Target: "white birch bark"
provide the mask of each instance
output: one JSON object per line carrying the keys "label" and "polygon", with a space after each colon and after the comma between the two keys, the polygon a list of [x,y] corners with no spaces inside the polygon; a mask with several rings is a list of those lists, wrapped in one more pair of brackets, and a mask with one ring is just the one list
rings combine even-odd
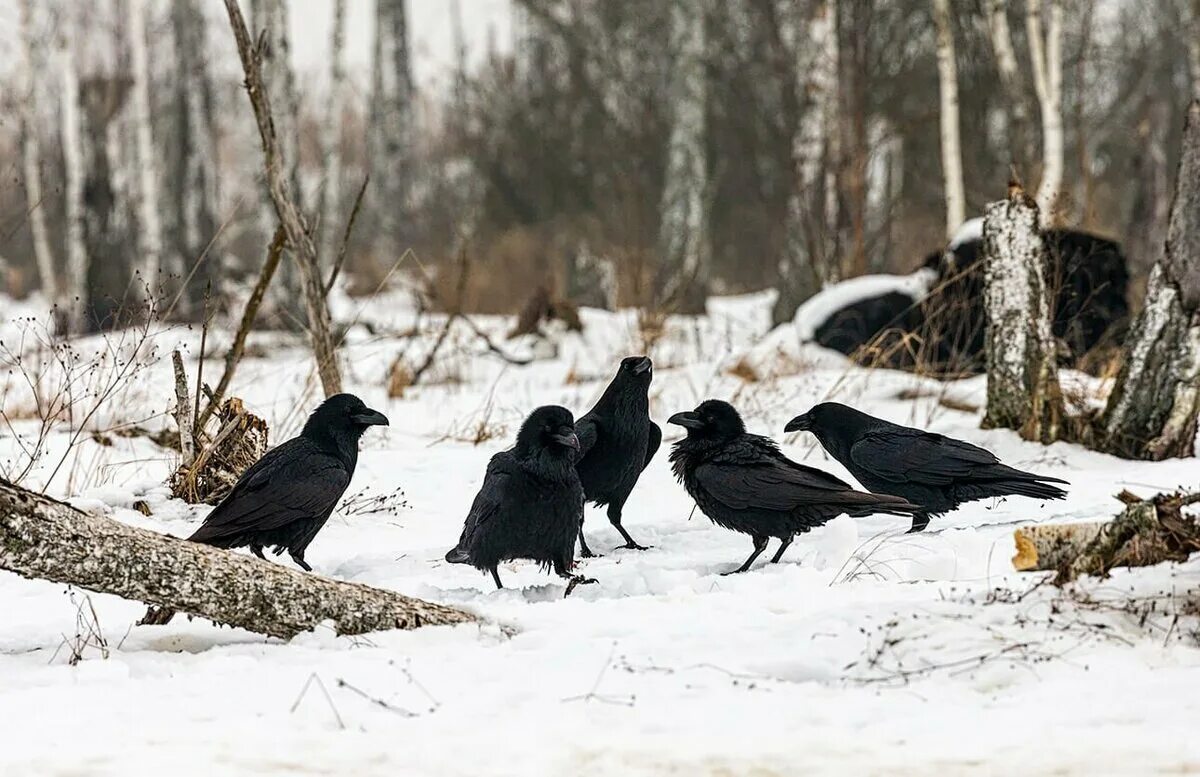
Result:
{"label": "white birch bark", "polygon": [[1061,192],[1064,164],[1064,134],[1062,108],[1062,53],[1061,49],[1063,18],[1063,0],[1049,0],[1049,11],[1044,37],[1042,29],[1042,0],[1027,0],[1026,22],[1035,87],[1041,114],[1043,149],[1043,162],[1042,175],[1036,197],[1043,227],[1051,226],[1059,220],[1058,199]]}
{"label": "white birch bark", "polygon": [[372,79],[372,109],[369,140],[373,181],[377,181],[379,227],[377,238],[378,250],[386,265],[396,261],[407,247],[406,242],[410,236],[406,220],[410,211],[410,196],[413,172],[410,163],[413,146],[414,89],[409,58],[406,0],[377,0]]}
{"label": "white birch bark", "polygon": [[1017,429],[1026,439],[1051,442],[1058,437],[1062,408],[1044,275],[1044,246],[1039,228],[1036,204],[1017,186],[1012,186],[1008,199],[989,204],[984,221],[985,303],[987,316],[986,351],[988,381],[985,426]]}
{"label": "white birch bark", "polygon": [[793,77],[800,114],[793,132],[791,151],[793,182],[787,205],[784,252],[777,267],[780,279],[779,297],[773,316],[776,324],[791,319],[798,305],[818,290],[826,278],[822,251],[814,252],[813,223],[824,223],[826,200],[821,178],[823,156],[830,138],[829,131],[836,123],[837,89],[837,59],[836,12],[829,0],[814,2],[806,27],[802,24],[800,6],[790,0],[779,2],[778,17],[786,27],[792,51]]}
{"label": "white birch bark", "polygon": [[705,66],[705,10],[702,3],[673,0],[671,8],[670,47],[673,57],[669,98],[672,115],[661,209],[659,243],[665,276],[660,300],[680,310],[695,312],[698,304],[702,311],[704,290],[707,285],[711,249],[709,237],[708,168],[706,156],[706,112],[707,88]]}
{"label": "white birch bark", "polygon": [[32,27],[32,9],[30,0],[20,0],[20,39],[24,80],[21,98],[21,134],[23,171],[33,250],[38,271],[40,288],[47,302],[52,304],[59,301],[59,284],[56,276],[54,256],[49,241],[41,180],[40,115],[36,74],[41,71],[40,58],[35,57],[34,48],[36,44]]}
{"label": "white birch bark", "polygon": [[127,0],[131,64],[133,80],[132,89],[132,104],[136,151],[137,181],[135,197],[138,227],[138,243],[141,256],[141,280],[151,301],[158,295],[158,281],[162,252],[162,228],[159,215],[158,164],[153,138],[149,90],[149,73],[145,24],[146,9],[144,0]]}
{"label": "white birch bark", "polygon": [[87,296],[87,280],[88,260],[85,238],[83,191],[85,171],[84,167],[83,132],[79,98],[79,82],[75,64],[74,41],[67,21],[68,28],[64,32],[60,50],[61,88],[61,126],[65,184],[66,251],[67,257],[65,281],[60,290],[60,308],[65,313],[70,331],[78,332],[82,326],[83,310]]}
{"label": "white birch bark", "polygon": [[341,190],[342,165],[341,150],[341,124],[343,119],[345,90],[345,68],[342,60],[345,37],[346,0],[335,0],[331,38],[329,102],[322,131],[322,143],[324,163],[321,213],[319,224],[321,239],[320,257],[331,266],[336,254],[338,237],[337,216]]}
{"label": "white birch bark", "polygon": [[1023,80],[1014,49],[1007,11],[1007,0],[985,0],[989,35],[1002,88],[1006,98],[1007,132],[1012,164],[1020,170],[1033,160],[1028,104]]}
{"label": "white birch bark", "polygon": [[1200,402],[1200,100],[1194,100],[1189,108],[1175,190],[1163,250],[1149,280],[1143,309],[1135,322],[1128,341],[1126,357],[1099,424],[1100,445],[1106,451],[1133,458],[1157,459],[1193,456]]}
{"label": "white birch bark", "polygon": [[950,241],[965,219],[965,190],[963,177],[960,132],[957,68],[950,4],[950,0],[932,0],[933,14],[936,30],[936,45],[940,102],[940,137],[946,211],[946,238]]}

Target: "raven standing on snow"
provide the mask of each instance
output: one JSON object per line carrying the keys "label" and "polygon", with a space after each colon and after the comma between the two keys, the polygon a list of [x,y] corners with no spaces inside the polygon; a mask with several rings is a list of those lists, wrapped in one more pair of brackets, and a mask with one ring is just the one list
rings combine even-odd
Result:
{"label": "raven standing on snow", "polygon": [[843,513],[856,518],[877,513],[911,515],[920,509],[902,498],[858,492],[839,479],[820,470],[793,462],[782,454],[776,444],[768,438],[747,433],[740,415],[730,404],[719,400],[706,400],[693,411],[675,414],[667,422],[687,428],[687,437],[676,443],[670,456],[674,472],[701,509],[718,526],[751,535],[755,549],[742,566],[723,575],[745,572],[765,549],[771,536],[781,540],[781,545],[771,561],[777,564],[797,534],[804,533]]}
{"label": "raven standing on snow", "polygon": [[466,564],[490,572],[498,588],[503,588],[497,569],[500,562],[513,559],[531,559],[569,581],[567,595],[578,585],[597,581],[572,574],[575,542],[580,528],[584,496],[574,462],[579,445],[571,412],[559,406],[545,406],[534,410],[522,425],[513,449],[495,454],[489,462],[483,483],[470,509],[457,546],[445,555],[448,562]]}
{"label": "raven standing on snow", "polygon": [[811,431],[825,449],[871,492],[902,497],[924,508],[914,516],[910,533],[923,531],[932,516],[955,510],[960,504],[985,498],[1015,495],[1044,499],[1063,499],[1067,492],[1048,483],[1067,483],[1060,479],[1025,472],[1003,464],[991,452],[966,442],[896,424],[873,417],[841,404],[829,402],[819,404],[786,424],[785,431]]}
{"label": "raven standing on snow", "polygon": [[356,466],[359,439],[369,426],[388,425],[388,419],[351,394],[339,394],[326,399],[309,417],[300,435],[271,450],[244,473],[227,497],[209,514],[201,527],[188,540],[222,548],[249,547],[256,556],[263,558],[263,547],[273,545],[276,556],[286,549],[296,564],[306,571],[312,571],[304,556],[307,547],[323,526],[349,484]]}
{"label": "raven standing on snow", "polygon": [[[636,543],[621,523],[623,507],[643,471],[659,448],[662,436],[660,428],[650,419],[648,392],[652,377],[652,363],[649,357],[623,358],[617,374],[594,407],[574,424],[580,444],[580,450],[576,465],[587,501],[600,506],[608,505],[607,514],[611,523],[626,541],[624,548],[643,550],[647,548]],[[581,526],[579,539],[582,557],[594,556],[587,544]]]}

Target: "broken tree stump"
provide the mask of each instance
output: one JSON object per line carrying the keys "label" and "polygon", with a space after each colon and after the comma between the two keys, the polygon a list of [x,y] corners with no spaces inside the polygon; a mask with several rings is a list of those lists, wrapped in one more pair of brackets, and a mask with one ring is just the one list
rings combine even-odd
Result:
{"label": "broken tree stump", "polygon": [[464,611],[352,582],[344,582],[295,571],[277,564],[129,526],[105,517],[84,513],[68,505],[0,480],[0,568],[33,579],[44,579],[188,613],[254,632],[286,639],[330,621],[339,635],[472,622],[477,619]]}
{"label": "broken tree stump", "polygon": [[1185,561],[1191,553],[1200,550],[1200,527],[1195,518],[1184,515],[1181,508],[1200,501],[1200,494],[1160,494],[1148,500],[1142,500],[1126,491],[1117,496],[1128,506],[1111,521],[1021,527],[1014,531],[1017,553],[1012,560],[1016,571],[1056,571],[1055,584],[1061,585],[1083,575],[1103,576],[1116,566],[1147,566],[1168,561]]}

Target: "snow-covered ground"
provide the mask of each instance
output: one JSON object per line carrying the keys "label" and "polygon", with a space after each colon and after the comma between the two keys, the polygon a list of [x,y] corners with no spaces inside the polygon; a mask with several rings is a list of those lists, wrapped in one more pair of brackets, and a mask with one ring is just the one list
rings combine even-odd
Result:
{"label": "snow-covered ground", "polygon": [[[1200,770],[1200,653],[1195,615],[1175,615],[1183,595],[1200,587],[1200,564],[1169,565],[1082,583],[1072,598],[1010,569],[1014,524],[1089,519],[1116,513],[1118,489],[1147,494],[1200,482],[1195,460],[1130,463],[1062,444],[1041,448],[1005,431],[979,430],[982,379],[942,385],[902,373],[856,369],[836,355],[803,345],[789,376],[748,383],[726,371],[763,337],[768,306],[762,297],[715,300],[705,319],[672,319],[649,350],[656,362],[651,414],[659,421],[708,397],[728,398],[744,412],[751,430],[781,439],[789,456],[849,477],[807,437],[783,437],[783,424],[815,402],[833,396],[891,420],[920,425],[990,447],[1009,463],[1070,480],[1070,498],[1045,505],[1023,499],[978,503],[935,521],[925,535],[904,535],[904,518],[838,519],[797,541],[780,565],[759,564],[745,576],[720,577],[749,554],[749,539],[712,526],[670,476],[665,452],[680,430],[667,426],[664,448],[643,476],[625,511],[627,528],[649,551],[610,550],[619,540],[600,511],[590,507],[585,531],[600,557],[582,565],[598,582],[562,599],[563,585],[527,563],[507,564],[503,592],[473,569],[444,563],[491,455],[507,446],[525,412],[546,402],[586,411],[622,356],[647,350],[636,314],[585,311],[586,333],[564,340],[557,358],[518,368],[485,354],[464,328],[425,384],[388,400],[387,368],[401,351],[414,362],[432,338],[410,345],[398,335],[414,323],[411,308],[400,295],[369,304],[338,300],[337,317],[358,322],[346,339],[347,387],[390,416],[391,427],[369,431],[348,497],[404,492],[379,512],[341,509],[308,551],[316,572],[468,608],[488,624],[339,638],[324,628],[285,642],[181,617],[168,627],[134,627],[144,607],[108,596],[90,595],[108,656],[91,642],[71,665],[84,592],[0,572],[0,775],[104,774],[577,775],[1007,774],[1136,774]],[[151,430],[169,427],[170,349],[182,343],[194,378],[199,332],[153,331],[138,353],[145,366],[115,387],[73,448],[67,442],[92,401],[79,387],[74,420],[54,423],[24,483],[124,521],[177,535],[190,533],[207,509],[170,500],[162,483],[173,465],[171,452],[116,427],[131,420]],[[281,335],[258,334],[233,390],[270,423],[275,443],[295,433],[319,393],[304,349]],[[40,426],[22,371],[5,355],[0,465],[8,478],[20,473]],[[0,338],[29,371],[36,362],[36,309],[7,305]],[[113,344],[96,337],[76,345],[79,362],[109,352],[109,365],[77,379],[80,388],[111,385]],[[224,336],[210,333],[209,383],[218,371]],[[1067,390],[1094,401],[1100,386],[1071,376]],[[41,369],[50,395],[57,367]],[[151,505],[149,518],[131,508],[136,499]],[[504,321],[480,319],[491,332],[502,332]]]}

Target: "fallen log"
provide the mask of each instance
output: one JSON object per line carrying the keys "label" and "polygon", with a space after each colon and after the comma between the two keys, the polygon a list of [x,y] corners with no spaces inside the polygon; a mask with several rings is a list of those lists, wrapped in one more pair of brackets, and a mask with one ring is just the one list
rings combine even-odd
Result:
{"label": "fallen log", "polygon": [[1068,524],[1035,525],[1018,528],[1014,533],[1017,551],[1012,561],[1016,571],[1056,571],[1055,584],[1061,585],[1083,575],[1103,576],[1116,566],[1147,566],[1168,561],[1185,561],[1192,552],[1200,551],[1200,527],[1195,518],[1183,514],[1182,508],[1200,501],[1200,494],[1161,494],[1145,501],[1126,491],[1116,495],[1127,507],[1111,521]]}
{"label": "fallen log", "polygon": [[286,639],[330,621],[339,635],[472,622],[475,617],[463,611],[356,583],[338,581],[293,570],[271,562],[174,538],[80,511],[68,505],[0,480],[0,568],[33,579],[42,579],[143,602],[169,610],[177,610],[258,633]]}

